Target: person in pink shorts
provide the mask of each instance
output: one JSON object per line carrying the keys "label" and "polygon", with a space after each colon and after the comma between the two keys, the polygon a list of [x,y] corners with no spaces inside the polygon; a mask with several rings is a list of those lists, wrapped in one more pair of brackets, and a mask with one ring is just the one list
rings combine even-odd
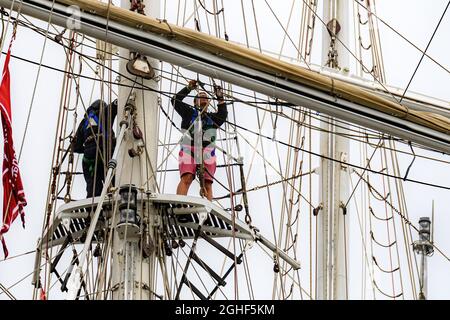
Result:
{"label": "person in pink shorts", "polygon": [[180,181],[177,188],[177,194],[183,195],[187,195],[190,186],[195,178],[196,173],[200,172],[200,179],[203,179],[203,189],[200,194],[211,200],[213,196],[212,185],[216,168],[215,142],[217,134],[217,129],[226,121],[227,115],[227,110],[226,105],[223,99],[223,90],[219,87],[215,87],[215,92],[218,102],[218,112],[207,112],[210,101],[208,95],[205,91],[201,91],[194,97],[194,106],[191,106],[183,101],[191,91],[197,88],[197,80],[190,80],[189,84],[172,97],[171,102],[177,113],[182,117],[181,127],[183,134],[179,156],[179,161]]}

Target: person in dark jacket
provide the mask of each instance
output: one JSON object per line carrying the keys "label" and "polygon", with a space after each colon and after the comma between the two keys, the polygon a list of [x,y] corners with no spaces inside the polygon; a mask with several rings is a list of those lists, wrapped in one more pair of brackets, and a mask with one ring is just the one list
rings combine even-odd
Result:
{"label": "person in dark jacket", "polygon": [[78,127],[72,143],[73,152],[83,154],[82,165],[83,173],[86,183],[87,198],[100,195],[101,194],[105,177],[105,167],[113,152],[115,145],[115,139],[112,127],[115,118],[117,114],[117,99],[109,105],[102,100],[97,100],[88,108],[84,117]]}
{"label": "person in dark jacket", "polygon": [[187,195],[190,186],[195,177],[196,172],[200,169],[203,188],[200,193],[206,196],[207,200],[212,200],[212,185],[216,168],[215,142],[217,134],[217,129],[226,121],[227,115],[227,110],[226,105],[223,99],[223,90],[219,87],[215,85],[215,93],[218,100],[218,112],[207,112],[210,101],[206,92],[201,91],[194,97],[194,106],[191,106],[183,101],[191,91],[197,88],[197,80],[190,80],[189,84],[172,97],[171,102],[177,113],[182,117],[181,127],[183,134],[179,156],[179,161],[180,181],[177,188],[177,194],[183,195]]}

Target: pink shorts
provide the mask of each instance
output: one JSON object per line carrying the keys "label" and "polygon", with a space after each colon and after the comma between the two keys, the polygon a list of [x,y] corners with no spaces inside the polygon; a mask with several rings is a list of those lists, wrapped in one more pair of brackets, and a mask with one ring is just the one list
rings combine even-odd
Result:
{"label": "pink shorts", "polygon": [[[198,149],[191,146],[182,145],[181,149],[179,153],[179,165],[180,177],[187,173],[195,175],[197,167],[197,165],[200,165],[199,161],[195,161],[194,152]],[[203,157],[205,171],[204,174],[205,181],[206,180],[213,182],[213,178],[216,170],[216,163],[215,148],[205,147],[203,150]]]}

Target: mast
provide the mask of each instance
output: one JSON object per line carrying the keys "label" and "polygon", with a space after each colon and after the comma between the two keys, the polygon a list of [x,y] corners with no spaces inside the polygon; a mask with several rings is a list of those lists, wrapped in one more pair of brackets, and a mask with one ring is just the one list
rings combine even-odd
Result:
{"label": "mast", "polygon": [[[347,284],[347,273],[348,239],[349,230],[345,215],[349,210],[345,207],[349,193],[349,179],[348,168],[343,164],[321,158],[319,188],[321,209],[318,213],[317,226],[318,230],[317,257],[317,278],[316,299],[348,299]],[[324,0],[323,18],[328,28],[323,27],[323,34],[322,61],[323,65],[346,72],[349,68],[349,54],[338,40],[336,36],[344,43],[348,43],[349,28],[348,9],[349,2],[345,0]],[[341,124],[339,128],[334,125],[334,119],[321,121],[321,127],[324,131],[321,135],[321,154],[327,157],[347,162],[349,157],[349,140],[337,134],[346,131]]]}
{"label": "mast", "polygon": [[[117,171],[115,184],[119,189],[120,198],[119,207],[113,220],[116,226],[112,247],[111,286],[113,299],[122,300],[144,300],[153,299],[156,268],[156,255],[155,244],[159,243],[158,234],[155,230],[156,212],[151,206],[144,207],[138,199],[138,194],[144,197],[156,192],[156,178],[153,174],[156,169],[159,114],[159,99],[157,93],[153,91],[132,89],[133,81],[121,77],[120,84],[129,86],[120,86],[119,95],[118,124],[122,120],[123,112],[126,106],[134,108],[135,126],[128,130],[121,152],[123,156],[118,159]],[[160,10],[160,0],[147,0],[137,1],[121,0],[121,7],[129,9],[132,4],[138,4],[137,12],[143,9],[146,15],[158,18]],[[121,74],[127,75],[136,82],[135,87],[148,87],[158,91],[158,83],[154,73],[152,79],[146,79],[142,77],[130,74],[127,70],[127,62],[122,58],[119,68]],[[158,61],[154,59],[141,57],[134,65],[145,70],[147,61],[153,67],[147,71],[151,73],[158,68]],[[120,48],[120,56],[133,58],[137,55],[130,54],[128,49]],[[144,139],[139,139],[139,128]],[[139,7],[142,3],[145,7]]]}

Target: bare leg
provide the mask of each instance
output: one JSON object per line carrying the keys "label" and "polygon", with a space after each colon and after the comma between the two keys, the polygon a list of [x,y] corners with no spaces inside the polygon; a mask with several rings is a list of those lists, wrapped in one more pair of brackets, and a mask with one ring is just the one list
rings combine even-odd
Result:
{"label": "bare leg", "polygon": [[180,195],[187,195],[189,189],[191,184],[194,179],[194,175],[189,173],[185,173],[181,178],[177,188],[177,194]]}
{"label": "bare leg", "polygon": [[205,186],[206,194],[206,198],[210,201],[212,201],[213,194],[212,189],[212,182],[207,180],[205,180]]}

